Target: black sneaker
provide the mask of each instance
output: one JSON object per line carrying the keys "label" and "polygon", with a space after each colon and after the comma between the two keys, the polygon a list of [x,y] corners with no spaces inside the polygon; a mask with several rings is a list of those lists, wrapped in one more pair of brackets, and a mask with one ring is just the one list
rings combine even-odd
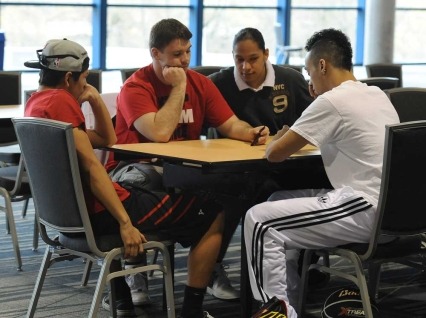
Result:
{"label": "black sneaker", "polygon": [[[124,299],[116,300],[116,303],[117,317],[136,317],[136,315],[132,301],[131,297],[130,299]],[[102,306],[104,310],[110,311],[109,297],[108,293],[102,300]]]}

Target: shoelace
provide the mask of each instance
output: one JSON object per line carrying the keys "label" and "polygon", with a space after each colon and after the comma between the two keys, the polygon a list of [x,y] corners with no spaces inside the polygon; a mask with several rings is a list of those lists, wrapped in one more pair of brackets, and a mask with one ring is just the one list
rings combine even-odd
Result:
{"label": "shoelace", "polygon": [[226,271],[229,267],[229,265],[224,265],[222,263],[216,273],[216,279],[221,282],[221,283],[226,285],[231,286],[231,285],[230,281],[228,277],[228,273]]}

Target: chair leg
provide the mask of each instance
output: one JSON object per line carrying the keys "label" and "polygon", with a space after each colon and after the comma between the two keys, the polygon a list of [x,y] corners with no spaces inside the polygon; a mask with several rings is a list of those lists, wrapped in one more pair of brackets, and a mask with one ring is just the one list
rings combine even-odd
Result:
{"label": "chair leg", "polygon": [[22,218],[25,218],[26,216],[28,206],[29,202],[29,198],[28,198],[24,200],[22,211],[21,214],[22,212]]}
{"label": "chair leg", "polygon": [[168,318],[175,318],[174,292],[174,244],[170,244],[166,249],[162,250],[163,258],[163,264],[166,268],[166,272],[163,272],[164,281],[165,287],[165,292],[167,305],[166,310],[167,308],[167,314]]}
{"label": "chair leg", "polygon": [[377,300],[378,294],[378,288],[380,280],[381,268],[381,263],[369,262],[368,271],[369,276],[368,283],[368,288],[369,294],[372,299]]}
{"label": "chair leg", "polygon": [[9,220],[8,214],[6,212],[6,221],[5,219],[6,223],[5,221],[6,229],[6,234],[11,234],[10,229],[10,225],[8,220]]}
{"label": "chair leg", "polygon": [[240,317],[244,318],[251,317],[252,313],[253,301],[253,296],[250,284],[248,268],[249,265],[247,259],[246,249],[244,235],[244,220],[242,219],[240,248],[241,252],[240,284],[240,303],[241,301]]}
{"label": "chair leg", "polygon": [[297,310],[298,316],[303,317],[303,313],[305,306],[307,295],[308,287],[309,269],[311,262],[313,251],[311,250],[305,250],[304,254],[302,267],[301,272],[301,278],[299,295],[298,308]]}
{"label": "chair leg", "polygon": [[[169,263],[170,263],[169,267],[170,271],[172,288],[172,292],[174,289],[174,265],[175,267],[174,260],[174,253],[175,245],[171,244],[167,246],[167,248],[169,259]],[[166,311],[170,310],[169,297],[168,293],[167,282],[166,280],[167,276],[163,275],[163,310]],[[168,266],[166,260],[164,260],[164,252],[163,255],[163,261],[165,266]],[[156,249],[155,253],[158,255],[159,249]],[[170,296],[173,297],[173,291]],[[152,270],[151,273],[153,272]]]}
{"label": "chair leg", "polygon": [[[122,249],[115,249],[110,251],[103,260],[102,267],[99,275],[90,310],[88,317],[93,318],[97,317],[97,312],[101,302],[102,294],[107,282],[113,283],[113,279],[127,273],[138,272],[136,268],[129,269],[121,271],[121,273],[115,271],[111,266],[112,262],[123,252]],[[175,318],[175,311],[173,289],[173,275],[171,259],[167,249],[164,244],[157,242],[149,242],[144,244],[145,249],[151,249],[153,248],[161,250],[163,257],[163,268],[159,268],[163,273],[164,276],[168,318]],[[111,289],[110,300],[110,313],[114,318],[117,311],[114,310],[114,289],[112,285]],[[153,265],[147,265],[146,268],[141,270],[140,272],[152,270],[151,269]]]}
{"label": "chair leg", "polygon": [[[102,294],[107,282],[108,275],[110,274],[110,269],[111,263],[114,259],[117,254],[109,252],[103,261],[101,269],[99,275],[96,287],[88,316],[88,318],[94,318],[98,316],[97,313],[101,303],[102,298]],[[110,306],[115,307],[110,298],[110,300]],[[115,312],[115,310],[112,311]]]}
{"label": "chair leg", "polygon": [[39,250],[38,249],[39,235],[39,231],[38,224],[37,215],[35,215],[34,220],[33,238],[33,246],[32,250],[35,251]]}
{"label": "chair leg", "polygon": [[30,318],[34,317],[37,305],[41,292],[43,286],[47,271],[51,264],[51,259],[53,252],[52,253],[52,249],[49,245],[46,249],[44,256],[37,278],[31,299],[29,305],[26,318]]}
{"label": "chair leg", "polygon": [[88,282],[90,275],[91,270],[93,263],[91,260],[87,259],[85,259],[86,264],[85,267],[82,278],[81,284],[82,286],[86,286]]}
{"label": "chair leg", "polygon": [[357,280],[356,278],[355,284],[356,283],[359,289],[365,315],[365,318],[373,318],[370,299],[368,291],[368,288],[362,264],[358,256],[355,256],[351,255],[350,258],[354,265]]}
{"label": "chair leg", "polygon": [[3,188],[0,188],[0,195],[2,195],[4,199],[5,203],[6,222],[8,229],[9,229],[8,234],[10,233],[11,235],[13,247],[17,264],[17,270],[20,271],[22,270],[22,262],[17,235],[13,212],[10,196],[7,190]]}
{"label": "chair leg", "polygon": [[[159,251],[157,250],[155,250],[152,262],[152,264],[156,264],[157,263]],[[154,272],[154,270],[153,270],[149,272],[148,276],[151,277],[153,276]]]}

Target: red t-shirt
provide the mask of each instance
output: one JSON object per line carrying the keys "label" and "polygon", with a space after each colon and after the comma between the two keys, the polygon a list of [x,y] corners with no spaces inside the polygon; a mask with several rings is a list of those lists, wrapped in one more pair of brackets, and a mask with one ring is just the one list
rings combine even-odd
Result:
{"label": "red t-shirt", "polygon": [[[85,129],[85,120],[79,104],[75,98],[67,91],[62,89],[50,89],[44,91],[33,93],[26,105],[25,112],[25,116],[44,118],[51,119],[71,123],[73,127],[81,127]],[[89,213],[98,212],[105,210],[104,206],[92,195],[87,186],[83,183],[85,198]],[[121,201],[125,200],[130,195],[128,191],[120,186],[116,183],[113,183],[115,189]]]}
{"label": "red t-shirt", "polygon": [[[172,87],[161,82],[156,75],[152,64],[138,70],[125,82],[117,99],[117,110],[115,131],[118,139],[117,144],[128,143],[134,143],[149,142],[151,141],[139,133],[133,126],[134,121],[145,114],[157,111],[164,105],[168,98]],[[188,70],[186,74],[187,78],[186,95],[180,120],[170,140],[192,140],[199,139],[203,126],[214,127],[220,126],[234,114],[233,112],[213,82],[208,78],[192,70]],[[111,154],[107,167],[108,170],[116,165]]]}

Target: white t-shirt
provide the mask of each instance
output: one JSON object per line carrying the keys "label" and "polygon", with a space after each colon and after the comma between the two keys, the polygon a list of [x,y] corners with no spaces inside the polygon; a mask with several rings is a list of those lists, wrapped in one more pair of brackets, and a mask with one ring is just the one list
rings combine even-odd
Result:
{"label": "white t-shirt", "polygon": [[399,123],[399,118],[393,106],[385,94],[377,87],[354,81],[346,81],[337,87],[321,95],[308,107],[294,124],[291,129],[309,141],[320,149],[326,172],[331,183],[335,189],[349,186],[362,195],[376,207],[380,190],[385,134],[385,125]]}

